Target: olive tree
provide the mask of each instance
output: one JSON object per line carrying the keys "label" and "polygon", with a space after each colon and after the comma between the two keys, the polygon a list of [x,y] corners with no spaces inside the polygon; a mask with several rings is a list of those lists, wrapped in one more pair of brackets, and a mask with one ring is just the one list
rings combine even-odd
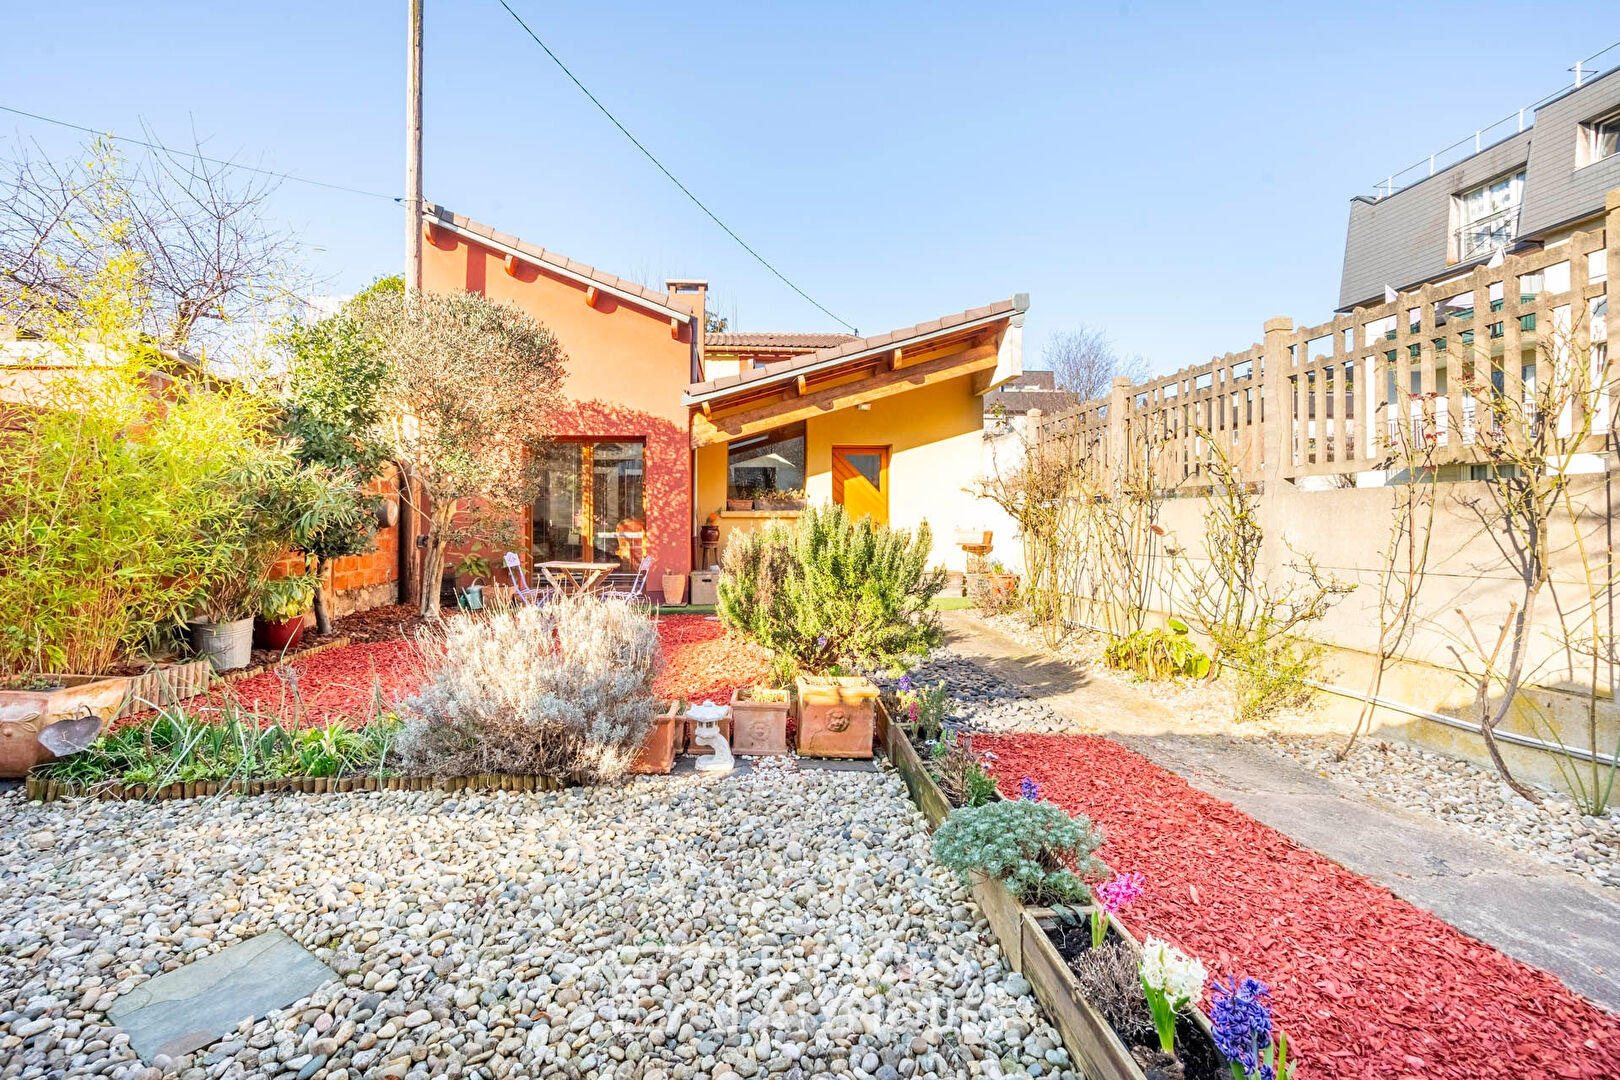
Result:
{"label": "olive tree", "polygon": [[435,617],[447,546],[472,538],[494,539],[511,534],[516,508],[534,497],[535,452],[560,404],[566,357],[555,337],[541,324],[517,308],[471,293],[407,295],[399,278],[385,279],[355,301],[355,307],[387,368],[382,394],[387,439],[404,475],[402,499],[409,509],[426,514],[428,523],[421,564],[419,606],[423,617]]}

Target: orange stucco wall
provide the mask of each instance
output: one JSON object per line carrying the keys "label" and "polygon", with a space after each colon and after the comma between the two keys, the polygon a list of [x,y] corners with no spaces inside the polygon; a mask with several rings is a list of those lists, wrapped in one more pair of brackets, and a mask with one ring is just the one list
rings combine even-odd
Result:
{"label": "orange stucco wall", "polygon": [[440,292],[468,290],[517,305],[546,326],[556,336],[567,356],[565,394],[570,403],[551,433],[559,437],[641,440],[645,443],[644,504],[649,552],[655,559],[647,586],[656,592],[661,571],[690,571],[693,527],[688,415],[681,396],[691,379],[692,325],[682,325],[679,337],[672,337],[668,315],[645,310],[599,291],[594,308],[586,303],[586,287],[530,264],[518,264],[515,276],[507,273],[503,254],[444,229],[434,229],[423,253],[423,288]]}

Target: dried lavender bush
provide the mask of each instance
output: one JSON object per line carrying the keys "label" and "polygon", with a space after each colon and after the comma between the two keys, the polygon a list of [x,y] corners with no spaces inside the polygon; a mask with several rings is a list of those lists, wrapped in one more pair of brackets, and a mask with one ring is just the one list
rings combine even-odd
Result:
{"label": "dried lavender bush", "polygon": [[448,620],[417,635],[430,680],[402,706],[410,713],[399,747],[406,766],[423,774],[450,776],[496,773],[569,777],[586,782],[608,781],[627,772],[658,710],[651,689],[663,663],[656,626],[645,613],[622,601],[578,597]]}
{"label": "dried lavender bush", "polygon": [[1157,1045],[1157,1036],[1141,981],[1138,962],[1125,945],[1116,940],[1110,940],[1099,949],[1087,949],[1071,959],[1069,965],[1086,999],[1095,1007],[1128,1047],[1140,1044]]}

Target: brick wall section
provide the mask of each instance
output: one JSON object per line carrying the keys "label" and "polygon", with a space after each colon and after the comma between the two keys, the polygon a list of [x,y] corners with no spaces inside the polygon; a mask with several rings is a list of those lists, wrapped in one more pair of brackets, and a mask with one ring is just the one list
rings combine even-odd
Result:
{"label": "brick wall section", "polygon": [[[331,610],[336,614],[346,614],[396,602],[397,588],[389,588],[398,578],[399,527],[377,529],[374,550],[368,554],[339,558],[329,569],[324,589],[332,600]],[[272,579],[306,572],[303,556],[289,552],[274,567],[271,574]],[[370,484],[370,490],[398,505],[396,486],[392,477],[379,477]]]}

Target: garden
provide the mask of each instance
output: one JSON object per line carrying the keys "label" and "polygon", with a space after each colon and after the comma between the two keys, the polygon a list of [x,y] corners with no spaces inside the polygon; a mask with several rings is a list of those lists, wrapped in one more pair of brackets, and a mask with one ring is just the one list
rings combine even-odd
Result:
{"label": "garden", "polygon": [[[556,1075],[653,1080],[854,1077],[1178,1078],[1614,1076],[1620,1021],[1533,968],[1515,962],[1107,739],[1057,736],[1022,696],[944,652],[933,539],[817,505],[733,538],[724,553],[716,614],[665,613],[641,600],[492,589],[468,610],[440,610],[451,555],[504,542],[533,486],[530,453],[558,402],[562,351],[543,326],[481,296],[413,297],[386,280],[326,318],[282,329],[283,369],[224,381],[181,370],[147,333],[140,266],[113,257],[64,304],[45,307],[36,332],[71,362],[1,436],[0,542],[8,556],[0,584],[0,745],[24,788],[1,795],[10,824],[0,843],[0,1077],[107,1075],[121,1080],[286,1074],[301,1080]],[[1145,681],[1229,679],[1240,716],[1288,707],[1315,660],[1303,632],[1345,589],[1313,568],[1284,588],[1258,577],[1254,509],[1235,483],[1209,509],[1227,586],[1187,580],[1191,620],[1119,623],[1099,646],[1106,666]],[[133,990],[278,931],[330,972],[316,991],[152,1047],[113,1022]],[[367,552],[390,513],[376,478],[395,468],[401,503],[424,520],[412,605],[362,620],[366,640],[341,641],[323,586],[333,561]],[[1076,477],[1035,463],[1006,502],[1022,516],[1031,578],[1019,592],[996,565],[982,603],[1024,606],[1038,628],[1061,628],[1069,552],[1050,538]],[[1152,532],[1148,504],[1089,499],[1093,538]],[[308,614],[319,644],[296,649]],[[267,662],[249,667],[256,630]]]}

